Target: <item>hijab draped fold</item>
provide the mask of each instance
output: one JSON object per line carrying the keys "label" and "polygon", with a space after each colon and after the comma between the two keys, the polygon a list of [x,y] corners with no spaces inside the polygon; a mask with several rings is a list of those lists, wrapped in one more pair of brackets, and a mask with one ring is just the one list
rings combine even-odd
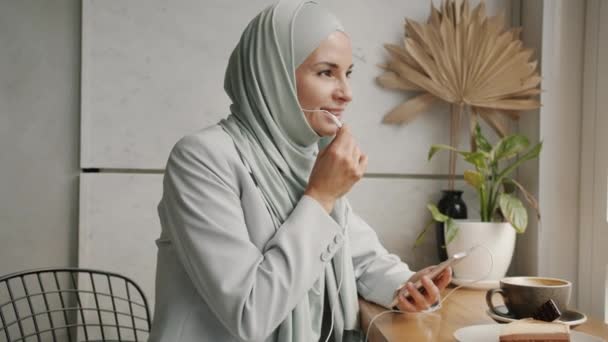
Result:
{"label": "hijab draped fold", "polygon": [[[230,57],[225,77],[224,87],[232,102],[230,107],[231,115],[219,123],[232,138],[243,162],[248,166],[261,191],[266,205],[271,215],[275,229],[279,229],[302,197],[318,152],[321,139],[310,126],[300,108],[296,91],[295,70],[316,47],[334,31],[344,31],[336,18],[313,0],[283,0],[265,9],[248,24]],[[268,341],[304,342],[317,341],[321,333],[324,293],[326,292],[333,309],[334,325],[334,338],[341,342],[347,330],[358,330],[358,301],[352,259],[350,255],[347,231],[347,219],[350,208],[345,199],[339,199],[330,215],[343,228],[346,239],[311,289],[278,327]]]}

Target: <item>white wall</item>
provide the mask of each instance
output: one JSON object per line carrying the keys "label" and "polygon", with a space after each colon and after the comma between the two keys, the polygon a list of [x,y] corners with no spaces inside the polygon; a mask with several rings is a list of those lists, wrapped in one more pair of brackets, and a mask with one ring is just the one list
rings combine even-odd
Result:
{"label": "white wall", "polygon": [[[216,0],[203,2],[196,0],[181,0],[167,5],[165,0],[127,1],[105,0],[88,0],[83,3],[82,120],[82,155],[81,164],[82,168],[141,169],[162,170],[171,147],[183,134],[214,123],[228,114],[229,100],[223,91],[223,79],[227,60],[247,23],[262,9],[275,0],[228,1]],[[361,146],[370,156],[369,173],[428,174],[446,174],[448,155],[440,156],[427,163],[426,158],[428,147],[433,143],[449,143],[449,116],[446,106],[438,106],[408,126],[399,127],[380,124],[383,115],[413,94],[382,89],[374,81],[382,71],[377,64],[386,62],[387,54],[382,45],[386,43],[402,44],[404,17],[425,21],[431,8],[427,1],[409,1],[391,0],[373,4],[366,0],[329,0],[323,2],[340,18],[353,40],[355,71],[352,78],[354,99],[344,118],[351,124]],[[504,7],[508,20],[510,12],[509,2],[504,0],[487,1],[488,12],[493,13]],[[468,127],[463,121],[463,132]],[[463,146],[469,140],[462,138]]]}
{"label": "white wall", "polygon": [[22,1],[0,0],[0,274],[44,266],[76,266],[77,247],[78,213],[80,53],[80,2],[76,0],[36,1]]}
{"label": "white wall", "polygon": [[[524,27],[521,38],[525,45],[536,50],[534,56],[539,62],[543,57],[542,43],[543,33],[543,0],[527,0],[519,2],[519,16],[514,13],[513,17],[516,25]],[[525,234],[518,236],[516,245],[515,254],[511,268],[512,274],[527,275],[538,275],[538,223],[536,219],[536,214],[528,209],[529,225]],[[539,187],[538,182],[538,159],[524,163],[518,170],[517,175],[520,182],[532,193],[538,198]],[[525,113],[518,122],[518,132],[525,135],[532,141],[540,141],[539,116],[540,110],[533,110]],[[543,64],[539,63],[539,68],[542,74]]]}
{"label": "white wall", "polygon": [[[541,221],[537,221],[532,211],[528,211],[531,221],[527,233],[518,239],[514,269],[519,274],[549,276],[571,280],[574,285],[570,305],[590,312],[589,296],[583,303],[577,298],[589,290],[579,288],[580,272],[587,273],[588,261],[580,268],[579,255],[588,255],[592,249],[592,240],[585,233],[590,227],[580,219],[592,202],[581,201],[579,194],[581,187],[588,183],[589,178],[581,174],[581,153],[590,153],[581,144],[582,139],[589,139],[589,132],[582,131],[583,107],[587,102],[583,95],[583,61],[592,51],[588,50],[585,41],[585,12],[586,2],[561,0],[547,1],[521,1],[521,23],[524,28],[523,39],[526,45],[535,48],[541,61],[542,91],[541,97],[542,107],[538,110],[527,113],[519,122],[519,131],[535,141],[542,140],[544,145],[539,159],[525,164],[520,170],[518,177],[537,197],[540,203]],[[597,187],[591,183],[588,187]],[[593,313],[600,312],[595,308]]]}
{"label": "white wall", "polygon": [[606,112],[608,105],[608,22],[604,19],[608,17],[608,3],[600,0],[589,0],[587,4],[586,17],[583,96],[583,118],[582,125],[580,211],[579,270],[578,274],[579,286],[578,292],[580,308],[608,322],[608,251],[606,247],[608,243],[608,182],[607,178],[608,158],[605,148],[608,144],[606,133],[608,129],[608,116]]}
{"label": "white wall", "polygon": [[578,245],[579,231],[578,227],[579,219],[580,154],[582,109],[585,3],[577,1],[545,1],[543,11],[542,61],[543,93],[541,97],[542,107],[540,113],[540,137],[544,142],[542,154],[539,160],[539,170],[538,175],[540,210],[543,215],[538,234],[538,270],[539,274],[567,279],[575,282],[574,294],[572,302],[576,305],[576,286],[578,263]]}

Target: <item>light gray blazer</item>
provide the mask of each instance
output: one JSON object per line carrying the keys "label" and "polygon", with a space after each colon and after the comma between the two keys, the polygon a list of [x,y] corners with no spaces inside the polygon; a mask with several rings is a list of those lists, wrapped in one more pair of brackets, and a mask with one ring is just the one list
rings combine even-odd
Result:
{"label": "light gray blazer", "polygon": [[261,193],[239,156],[230,138],[221,127],[215,125],[183,138],[175,145],[168,160],[163,183],[163,196],[158,206],[162,232],[156,243],[158,248],[155,309],[150,342],[251,341],[274,341],[273,331],[310,289],[345,238],[349,239],[358,292],[363,298],[386,307],[390,305],[395,289],[414,273],[396,256],[388,253],[380,244],[376,234],[361,218],[353,214],[345,237],[340,227],[313,198],[303,196],[289,217],[279,229],[275,230]]}

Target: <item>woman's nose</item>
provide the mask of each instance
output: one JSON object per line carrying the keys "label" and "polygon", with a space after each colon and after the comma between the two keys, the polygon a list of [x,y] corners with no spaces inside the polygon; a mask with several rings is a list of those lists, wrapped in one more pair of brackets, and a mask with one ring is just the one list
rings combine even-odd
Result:
{"label": "woman's nose", "polygon": [[342,101],[343,102],[351,102],[352,100],[352,94],[351,87],[347,79],[341,81],[335,93],[338,99]]}

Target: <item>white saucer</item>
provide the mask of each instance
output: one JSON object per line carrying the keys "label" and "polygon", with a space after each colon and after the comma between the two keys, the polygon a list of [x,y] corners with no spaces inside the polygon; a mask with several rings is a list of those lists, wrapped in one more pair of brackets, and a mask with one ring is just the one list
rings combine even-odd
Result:
{"label": "white saucer", "polygon": [[452,283],[458,286],[460,285],[464,288],[486,290],[494,288],[500,288],[499,280],[484,280],[478,281],[472,284],[471,283],[476,280],[452,278]]}
{"label": "white saucer", "polygon": [[[501,330],[501,326],[498,324],[488,324],[484,325],[475,325],[462,328],[455,331],[453,335],[458,342],[498,342]],[[570,330],[570,342],[605,342],[604,340],[598,337],[577,331]]]}
{"label": "white saucer", "polygon": [[[556,321],[570,326],[571,328],[579,325],[587,321],[587,316],[584,314],[577,311],[571,310],[565,310],[562,314]],[[517,319],[497,314],[487,309],[486,314],[496,321],[498,322],[505,323],[516,321]],[[498,306],[497,310],[506,310],[505,306]]]}

